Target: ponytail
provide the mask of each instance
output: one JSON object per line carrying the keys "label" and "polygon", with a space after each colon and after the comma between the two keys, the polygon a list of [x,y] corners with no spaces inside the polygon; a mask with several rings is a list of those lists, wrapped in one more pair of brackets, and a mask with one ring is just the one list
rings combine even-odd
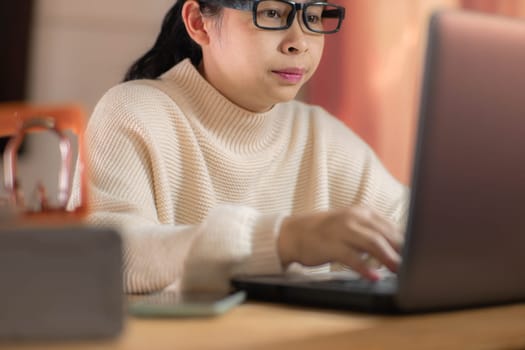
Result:
{"label": "ponytail", "polygon": [[[175,65],[184,59],[189,58],[194,66],[198,65],[202,58],[202,51],[199,45],[191,39],[187,32],[182,16],[182,10],[185,0],[177,0],[173,7],[169,10],[164,19],[162,25],[160,32],[153,47],[135,62],[129,69],[125,75],[124,81],[140,79],[155,79]],[[207,14],[213,14],[219,11],[217,7],[211,8],[203,1],[198,1],[203,13],[205,9]]]}

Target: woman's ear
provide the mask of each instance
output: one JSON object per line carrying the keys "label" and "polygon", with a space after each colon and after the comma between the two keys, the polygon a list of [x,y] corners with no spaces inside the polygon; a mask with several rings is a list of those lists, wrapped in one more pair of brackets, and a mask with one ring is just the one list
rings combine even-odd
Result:
{"label": "woman's ear", "polygon": [[182,17],[187,31],[189,35],[195,42],[201,46],[206,45],[209,41],[208,33],[205,27],[203,16],[200,10],[198,2],[194,0],[187,0],[184,4],[182,10]]}

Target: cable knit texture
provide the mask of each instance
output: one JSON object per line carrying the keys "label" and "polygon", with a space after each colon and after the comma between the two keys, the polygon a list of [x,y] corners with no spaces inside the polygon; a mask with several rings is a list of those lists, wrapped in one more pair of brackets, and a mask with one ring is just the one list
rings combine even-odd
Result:
{"label": "cable knit texture", "polygon": [[[149,292],[175,286],[186,289],[224,290],[228,288],[228,279],[234,274],[278,273],[282,270],[276,247],[281,220],[287,215],[360,204],[372,207],[396,221],[404,219],[406,205],[406,189],[388,173],[368,146],[341,122],[321,108],[295,101],[279,104],[266,113],[253,113],[236,106],[208,84],[189,61],[184,60],[156,80],[140,80],[123,83],[109,90],[98,104],[89,122],[86,134],[90,174],[90,191],[91,213],[87,220],[94,225],[115,225],[124,237],[125,291],[131,293]],[[78,177],[73,200],[78,200]]]}

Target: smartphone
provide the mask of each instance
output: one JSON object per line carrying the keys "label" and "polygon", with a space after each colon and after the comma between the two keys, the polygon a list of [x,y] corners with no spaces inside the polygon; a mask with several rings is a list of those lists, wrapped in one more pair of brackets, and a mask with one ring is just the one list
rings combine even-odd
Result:
{"label": "smartphone", "polygon": [[197,317],[216,316],[222,314],[236,306],[241,304],[246,298],[246,293],[243,291],[238,291],[228,294],[206,293],[180,293],[164,291],[162,292],[151,294],[130,301],[128,309],[129,313],[135,316],[142,317]]}

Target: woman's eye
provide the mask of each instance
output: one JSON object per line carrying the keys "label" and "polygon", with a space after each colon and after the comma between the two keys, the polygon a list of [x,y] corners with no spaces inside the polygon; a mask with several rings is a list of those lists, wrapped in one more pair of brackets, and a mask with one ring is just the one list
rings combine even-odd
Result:
{"label": "woman's eye", "polygon": [[319,23],[320,21],[320,17],[315,15],[308,15],[307,18],[308,23],[315,24]]}
{"label": "woman's eye", "polygon": [[263,15],[268,18],[279,18],[280,16],[279,12],[276,10],[264,10]]}

